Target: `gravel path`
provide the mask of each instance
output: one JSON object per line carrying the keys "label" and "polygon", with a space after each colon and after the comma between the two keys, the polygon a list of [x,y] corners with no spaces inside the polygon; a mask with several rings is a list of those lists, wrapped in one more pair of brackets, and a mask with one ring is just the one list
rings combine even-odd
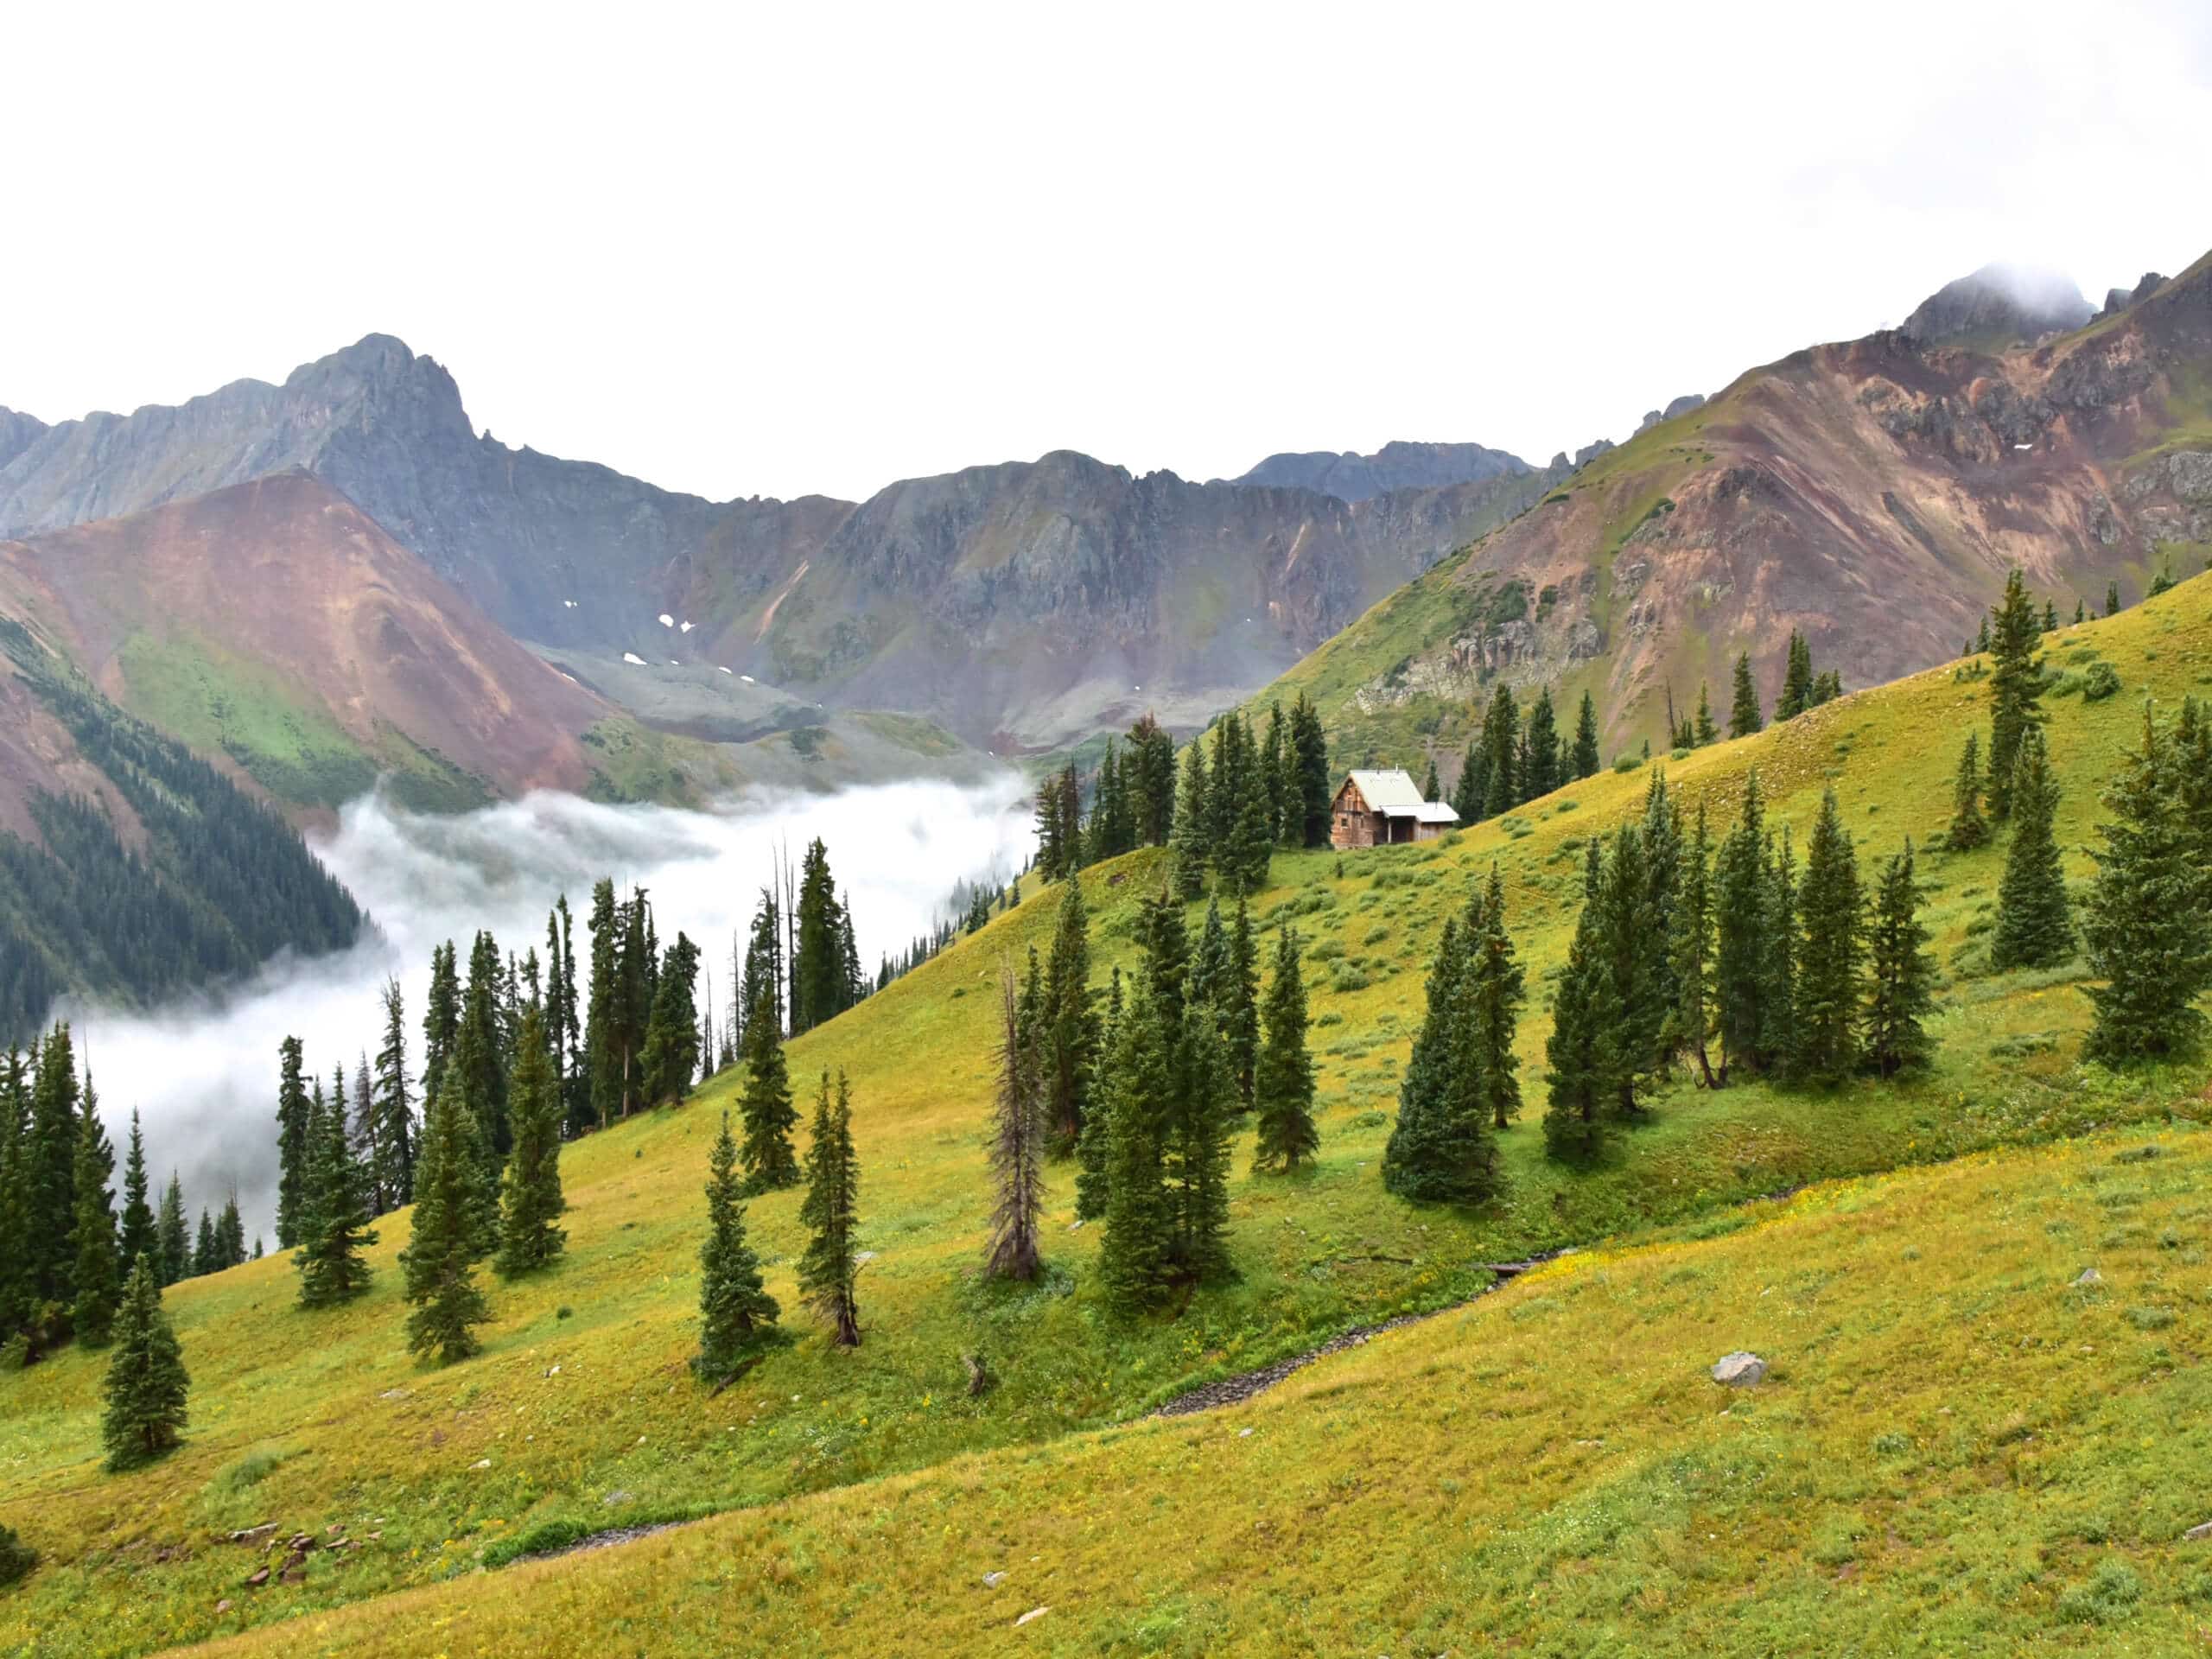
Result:
{"label": "gravel path", "polygon": [[652,1524],[615,1528],[589,1535],[562,1548],[535,1553],[519,1559],[528,1560],[542,1560],[626,1544],[671,1529],[679,1522],[668,1522]]}
{"label": "gravel path", "polygon": [[1171,1399],[1150,1414],[1154,1417],[1174,1417],[1241,1403],[1274,1386],[1290,1375],[1326,1356],[1365,1344],[1376,1335],[1455,1311],[1529,1268],[1567,1252],[1557,1249],[1519,1262],[1486,1264],[1497,1277],[1471,1297],[1427,1313],[1403,1314],[1376,1324],[1349,1329],[1312,1350],[1261,1368],[1206,1383]]}

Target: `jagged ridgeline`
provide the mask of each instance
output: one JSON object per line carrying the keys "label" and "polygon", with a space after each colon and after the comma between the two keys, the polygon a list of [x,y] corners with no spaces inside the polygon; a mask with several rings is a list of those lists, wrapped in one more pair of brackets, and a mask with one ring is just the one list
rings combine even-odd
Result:
{"label": "jagged ridgeline", "polygon": [[315,860],[292,827],[185,748],[113,705],[15,620],[0,616],[0,653],[21,685],[65,731],[78,759],[105,783],[99,796],[40,791],[29,799],[35,836],[0,828],[0,1043],[28,1035],[58,993],[79,989],[147,1001],[183,988],[201,988],[248,971],[283,948],[314,955],[344,948],[358,938],[364,918],[351,895]]}

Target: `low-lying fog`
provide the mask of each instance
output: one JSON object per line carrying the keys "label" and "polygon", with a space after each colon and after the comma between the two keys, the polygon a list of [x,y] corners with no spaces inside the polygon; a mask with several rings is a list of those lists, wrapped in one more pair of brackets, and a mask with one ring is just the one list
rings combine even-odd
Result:
{"label": "low-lying fog", "polygon": [[235,1183],[247,1230],[273,1248],[275,1096],[279,1040],[299,1034],[310,1067],[325,1079],[342,1062],[350,1096],[356,1066],[381,1039],[380,987],[390,974],[402,979],[418,1073],[423,1003],[433,944],[455,939],[464,964],[474,932],[489,927],[505,950],[544,950],[547,912],[562,892],[569,895],[580,975],[588,976],[590,887],[601,875],[648,888],[664,948],[682,931],[701,944],[720,1027],[730,1004],[730,940],[750,919],[780,846],[795,860],[815,836],[826,842],[832,872],[854,917],[864,969],[935,926],[957,883],[1017,871],[1034,842],[1022,782],[1013,775],[976,788],[925,780],[850,789],[830,795],[750,791],[711,811],[600,804],[549,792],[457,817],[418,817],[372,796],[346,807],[336,831],[315,849],[370,914],[374,931],[351,952],[305,963],[281,958],[218,1001],[191,1000],[149,1014],[67,1003],[55,1012],[72,1021],[117,1148],[118,1190],[130,1109],[141,1109],[155,1198],[175,1167],[190,1213],[217,1209]]}

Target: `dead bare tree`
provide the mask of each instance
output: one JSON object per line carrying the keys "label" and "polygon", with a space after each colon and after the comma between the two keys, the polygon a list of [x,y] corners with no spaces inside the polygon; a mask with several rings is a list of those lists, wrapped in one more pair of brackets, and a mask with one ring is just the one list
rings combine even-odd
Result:
{"label": "dead bare tree", "polygon": [[1036,1058],[1020,1027],[1016,976],[1010,956],[1001,959],[1001,1036],[999,1074],[989,1160],[996,1190],[986,1269],[995,1275],[1027,1281],[1035,1277],[1039,1263],[1039,1236],[1044,1204],[1045,1135]]}

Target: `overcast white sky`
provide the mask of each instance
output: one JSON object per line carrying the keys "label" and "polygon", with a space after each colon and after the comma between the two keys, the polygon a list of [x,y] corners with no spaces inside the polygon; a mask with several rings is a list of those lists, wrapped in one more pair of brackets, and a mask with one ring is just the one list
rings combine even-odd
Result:
{"label": "overcast white sky", "polygon": [[1806,344],[1892,323],[1940,283],[1995,257],[2059,265],[2088,292],[2185,265],[2212,245],[2212,9],[2199,3],[1950,4],[1834,7],[1111,6],[719,8],[721,21],[647,6],[366,8],[12,7],[0,29],[8,79],[7,249],[0,256],[0,402],[51,420],[181,399],[243,375],[272,379],[372,330],[395,333],[453,370],[480,429],[709,495],[865,494],[892,479],[1074,447],[1136,469],[1232,474],[1277,448],[1370,448],[1390,437],[1483,441],[1531,458],[1629,432],[1643,410]]}

